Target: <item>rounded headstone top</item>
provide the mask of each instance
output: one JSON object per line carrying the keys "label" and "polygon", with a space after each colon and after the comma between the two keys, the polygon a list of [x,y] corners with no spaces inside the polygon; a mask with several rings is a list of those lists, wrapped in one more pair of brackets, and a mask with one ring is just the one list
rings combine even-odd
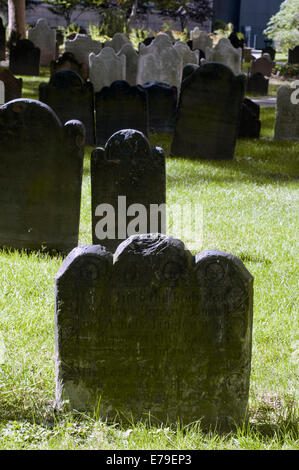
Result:
{"label": "rounded headstone top", "polygon": [[124,129],[114,133],[108,140],[105,147],[106,157],[109,160],[118,160],[121,158],[148,158],[151,154],[151,147],[149,142],[142,132],[132,129]]}
{"label": "rounded headstone top", "polygon": [[78,87],[81,89],[84,83],[82,77],[76,72],[72,70],[60,70],[62,71],[58,71],[52,75],[49,84],[55,87],[60,88]]}

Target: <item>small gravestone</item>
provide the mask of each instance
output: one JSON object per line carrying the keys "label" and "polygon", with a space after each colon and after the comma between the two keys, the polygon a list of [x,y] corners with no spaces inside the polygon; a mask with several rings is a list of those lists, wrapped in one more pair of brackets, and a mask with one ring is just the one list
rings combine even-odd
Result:
{"label": "small gravestone", "polygon": [[2,106],[5,102],[5,88],[4,81],[3,83],[0,79],[0,106]]}
{"label": "small gravestone", "polygon": [[277,92],[276,113],[275,125],[274,140],[299,140],[299,112],[298,93],[297,94],[297,99],[295,95],[295,88],[284,85],[278,88]]}
{"label": "small gravestone", "polygon": [[131,45],[131,41],[130,40],[124,33],[118,33],[115,33],[112,39],[113,40],[107,41],[104,43],[104,47],[109,47],[113,48],[116,53],[118,53],[124,45]]}
{"label": "small gravestone", "polygon": [[49,66],[52,60],[55,60],[56,54],[56,31],[50,28],[47,22],[44,18],[39,18],[35,26],[28,31],[28,39],[31,40],[34,45],[40,49],[40,66]]}
{"label": "small gravestone", "polygon": [[269,54],[271,58],[271,61],[274,62],[276,54],[276,50],[271,46],[268,46],[263,49],[262,48],[262,52],[263,56],[265,54]]}
{"label": "small gravestone", "polygon": [[208,63],[198,67],[189,65],[190,71],[182,83],[181,92],[178,107],[174,135],[171,147],[171,155],[179,157],[213,159],[233,159],[242,105],[245,89],[245,75],[235,76],[231,69],[219,63]]}
{"label": "small gravestone", "polygon": [[91,157],[91,183],[92,205],[92,239],[94,244],[101,244],[111,251],[115,251],[119,243],[131,235],[137,233],[158,232],[165,232],[165,202],[166,195],[165,156],[163,151],[160,147],[151,148],[148,140],[141,132],[131,129],[125,129],[113,134],[106,144],[105,149],[101,148],[95,149]]}
{"label": "small gravestone", "polygon": [[64,261],[55,278],[56,311],[55,316],[56,406],[62,407],[65,399],[70,408],[80,411],[97,411],[100,418],[109,421],[128,419],[136,422],[154,417],[156,424],[186,425],[199,421],[201,428],[228,431],[246,423],[251,369],[253,306],[253,278],[241,261],[233,255],[215,250],[205,251],[194,257],[181,240],[159,234],[133,235],[117,247],[114,256],[101,245],[85,245],[74,249]]}
{"label": "small gravestone", "polygon": [[260,134],[261,126],[261,122],[259,118],[260,114],[260,106],[249,99],[245,98],[243,102],[241,115],[239,132],[238,136],[244,138],[259,138]]}
{"label": "small gravestone", "polygon": [[130,44],[126,44],[122,47],[118,53],[118,56],[125,55],[126,59],[126,76],[125,80],[131,85],[136,85],[137,77],[138,58],[138,54],[137,53],[133,47],[130,42]]}
{"label": "small gravestone", "polygon": [[62,123],[63,124],[70,120],[75,119],[81,121],[84,125],[86,132],[86,143],[89,145],[95,145],[95,130],[94,107],[94,94],[92,84],[83,80],[81,76],[75,72],[70,70],[63,70],[51,76],[49,83],[41,83],[39,87],[39,100],[45,103],[53,109]]}
{"label": "small gravestone", "polygon": [[125,81],[114,81],[110,87],[105,87],[95,94],[96,130],[96,139],[97,145],[105,145],[108,139],[116,132],[122,129],[136,129],[143,133],[147,136],[149,129],[147,102],[147,95],[141,86],[131,86]]}
{"label": "small gravestone", "polygon": [[0,16],[0,60],[5,60],[6,56],[6,29],[3,24],[2,18]]}
{"label": "small gravestone", "polygon": [[273,62],[268,59],[267,57],[263,56],[259,58],[252,62],[251,67],[251,75],[253,75],[256,73],[260,73],[264,76],[267,77],[271,77],[273,66]]}
{"label": "small gravestone", "polygon": [[82,171],[84,148],[84,128],[81,122],[71,121],[62,126],[54,111],[44,104],[34,100],[20,99],[9,102],[0,108],[0,146],[1,150],[0,169],[1,178],[0,199],[0,246],[17,249],[57,251],[68,252],[78,244]]}
{"label": "small gravestone", "polygon": [[299,45],[293,49],[289,50],[288,55],[288,63],[291,64],[299,64]]}
{"label": "small gravestone", "polygon": [[118,56],[113,49],[109,47],[105,47],[97,56],[92,52],[89,56],[89,72],[90,80],[93,84],[95,92],[100,91],[103,87],[107,87],[111,85],[114,81],[121,80],[125,80],[126,74],[126,56],[124,55]]}
{"label": "small gravestone", "polygon": [[88,66],[89,60],[89,54],[93,53],[98,55],[102,49],[102,45],[100,41],[93,40],[90,36],[83,34],[76,34],[73,39],[67,39],[65,42],[65,52],[71,52],[74,56],[77,61],[81,64],[85,64],[85,66]]}
{"label": "small gravestone", "polygon": [[65,52],[56,60],[51,62],[50,67],[50,71],[51,75],[52,75],[57,72],[64,70],[71,70],[79,74],[83,79],[87,79],[88,75],[88,70],[86,70],[85,64],[81,64],[76,60],[74,55],[70,52]]}
{"label": "small gravestone", "polygon": [[4,83],[5,91],[5,101],[3,102],[8,102],[17,99],[21,98],[22,94],[22,85],[23,81],[22,78],[17,79],[13,75],[9,70],[3,70],[1,71],[0,72],[0,80]]}
{"label": "small gravestone", "polygon": [[220,63],[227,66],[232,70],[235,75],[239,75],[241,73],[242,61],[242,48],[235,49],[232,45],[229,39],[223,37],[217,44],[214,48],[208,46],[205,51],[206,57],[207,62],[213,62]]}
{"label": "small gravestone", "polygon": [[19,40],[14,44],[10,48],[10,54],[9,69],[13,74],[17,75],[21,75],[38,76],[40,71],[40,49],[34,46],[34,45],[31,41],[27,39]]}
{"label": "small gravestone", "polygon": [[259,96],[268,96],[269,81],[262,73],[258,72],[257,72],[247,78],[246,91],[248,93]]}
{"label": "small gravestone", "polygon": [[166,134],[172,134],[174,130],[175,119],[177,103],[177,91],[176,87],[163,83],[158,82],[150,82],[143,84],[143,89],[146,91],[148,100],[149,128],[151,133]]}

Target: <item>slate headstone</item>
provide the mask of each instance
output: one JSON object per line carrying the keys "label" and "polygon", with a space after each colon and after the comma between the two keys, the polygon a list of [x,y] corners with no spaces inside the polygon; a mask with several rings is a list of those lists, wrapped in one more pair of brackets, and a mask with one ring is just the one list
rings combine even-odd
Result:
{"label": "slate headstone", "polygon": [[0,16],[0,60],[5,60],[6,56],[6,29],[3,24],[2,18]]}
{"label": "slate headstone", "polygon": [[17,42],[10,47],[10,54],[9,69],[13,74],[17,75],[21,75],[38,76],[40,72],[40,49],[34,46],[34,45],[30,40],[26,39],[15,41]]}
{"label": "slate headstone", "polygon": [[176,87],[167,84],[154,81],[143,84],[143,87],[147,94],[148,102],[149,128],[151,133],[166,134],[172,134],[174,130],[175,119],[178,95]]}
{"label": "slate headstone", "polygon": [[294,48],[290,50],[289,49],[288,56],[288,63],[291,64],[299,64],[299,45]]}
{"label": "slate headstone", "polygon": [[245,75],[235,76],[231,69],[222,64],[216,63],[208,63],[198,67],[192,66],[189,74],[182,82],[181,92],[178,106],[175,129],[171,149],[171,155],[178,157],[212,159],[233,159],[245,89]]}
{"label": "slate headstone", "polygon": [[262,73],[258,72],[246,78],[247,79],[246,92],[249,93],[259,96],[259,95],[263,96],[267,96],[268,94],[269,83],[269,79],[265,77]]}
{"label": "slate headstone", "polygon": [[40,49],[40,66],[49,66],[52,60],[55,60],[56,54],[56,33],[55,29],[50,28],[45,18],[39,18],[35,26],[28,31],[28,39],[32,41],[33,44]]}
{"label": "slate headstone", "polygon": [[238,136],[244,138],[260,138],[261,122],[259,118],[260,114],[260,107],[258,104],[247,98],[245,98],[243,102],[241,115],[239,132]]}
{"label": "slate headstone", "polygon": [[258,72],[259,73],[266,77],[271,77],[273,66],[273,62],[270,62],[267,57],[261,56],[261,57],[257,59],[251,63],[251,75],[253,75]]}
{"label": "slate headstone", "polygon": [[241,261],[233,255],[215,250],[205,251],[194,257],[181,240],[159,234],[134,235],[120,244],[114,256],[99,245],[85,245],[74,249],[64,261],[55,278],[56,309],[55,314],[56,404],[63,407],[63,400],[68,400],[68,406],[79,411],[98,411],[100,418],[109,422],[129,418],[136,422],[154,417],[156,424],[185,425],[200,421],[201,428],[228,431],[246,423],[251,369],[253,305],[253,278]]}
{"label": "slate headstone", "polygon": [[13,75],[9,70],[4,70],[0,71],[0,80],[4,83],[5,91],[5,101],[3,102],[8,102],[13,100],[16,99],[21,98],[22,94],[22,85],[23,81],[22,78],[17,79]]}
{"label": "slate headstone", "polygon": [[81,122],[71,121],[62,126],[54,111],[44,104],[34,100],[20,99],[9,102],[0,108],[0,146],[1,150],[0,169],[1,178],[0,199],[0,210],[2,215],[0,219],[0,245],[14,249],[40,250],[68,252],[78,244],[82,171],[84,148],[84,128]]}
{"label": "slate headstone", "polygon": [[63,70],[51,76],[49,83],[41,83],[39,87],[39,100],[45,103],[53,109],[62,123],[63,124],[70,120],[75,119],[81,121],[84,125],[86,132],[86,143],[89,145],[95,145],[95,129],[94,106],[94,93],[92,84],[83,80],[81,76],[72,70]]}
{"label": "slate headstone", "polygon": [[[151,212],[151,205],[165,205],[166,182],[165,169],[165,156],[163,150],[158,147],[151,148],[149,141],[141,132],[131,129],[126,129],[116,132],[107,142],[105,148],[98,148],[93,151],[91,158],[91,183],[92,205],[92,239],[94,244],[101,244],[111,251],[115,251],[119,243],[134,233],[165,232],[165,206],[161,206],[161,211],[155,215],[154,208]],[[104,208],[109,205],[109,209]],[[102,212],[107,210],[107,214]]]}
{"label": "slate headstone", "polygon": [[283,85],[278,88],[277,92],[276,111],[275,123],[274,138],[276,140],[299,140],[299,105],[298,101],[294,96],[295,88],[290,87],[286,85]]}
{"label": "slate headstone", "polygon": [[99,91],[105,86],[110,86],[114,81],[121,80],[125,80],[126,74],[126,55],[117,55],[113,49],[109,47],[104,47],[101,52],[96,56],[93,52],[89,56],[89,72],[90,80],[93,84],[95,92]]}

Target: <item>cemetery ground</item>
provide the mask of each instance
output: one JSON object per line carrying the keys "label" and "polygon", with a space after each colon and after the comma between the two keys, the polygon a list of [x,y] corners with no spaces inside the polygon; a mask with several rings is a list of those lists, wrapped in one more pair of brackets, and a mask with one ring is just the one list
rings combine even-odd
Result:
{"label": "cemetery ground", "polygon": [[[209,249],[219,249],[233,254],[241,259],[254,278],[254,309],[252,367],[249,406],[249,424],[229,434],[203,433],[198,423],[183,426],[157,425],[154,417],[148,417],[145,423],[134,422],[129,416],[125,425],[102,423],[96,412],[92,415],[54,409],[55,388],[54,339],[54,277],[62,263],[62,258],[41,253],[0,252],[0,310],[0,449],[147,449],[200,450],[246,449],[251,450],[298,449],[298,437],[296,397],[298,357],[296,306],[298,272],[296,266],[296,230],[298,223],[297,189],[298,185],[298,142],[273,142],[275,108],[261,108],[262,131],[260,140],[238,139],[234,161],[203,161],[167,158],[167,204],[170,208],[176,204],[201,203],[203,208],[203,235],[193,253]],[[91,217],[89,163],[92,148],[87,146],[85,156],[81,207],[80,244],[91,243]],[[23,96],[37,99],[38,82],[49,78],[42,69],[41,77],[24,77]],[[170,137],[153,135],[151,139],[153,145],[162,146],[168,156],[171,142]]]}

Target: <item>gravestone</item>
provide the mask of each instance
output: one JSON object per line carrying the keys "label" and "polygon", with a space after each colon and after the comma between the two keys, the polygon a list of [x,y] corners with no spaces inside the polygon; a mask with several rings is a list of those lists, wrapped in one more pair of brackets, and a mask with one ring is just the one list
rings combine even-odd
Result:
{"label": "gravestone", "polygon": [[233,159],[245,88],[245,75],[235,76],[231,69],[222,64],[216,63],[208,63],[198,67],[190,65],[190,74],[183,80],[177,113],[175,130],[171,148],[171,155],[178,157],[213,159]]}
{"label": "gravestone", "polygon": [[272,63],[273,62],[275,61],[276,51],[272,46],[268,46],[263,49],[262,48],[262,52],[263,56],[265,54],[269,54],[271,58]]}
{"label": "gravestone", "polygon": [[177,42],[176,42],[174,46],[175,50],[177,50],[181,56],[182,60],[182,71],[185,66],[190,63],[193,64],[199,64],[199,50],[197,50],[191,51],[190,49],[185,42],[179,41]]}
{"label": "gravestone", "polygon": [[288,63],[291,64],[299,64],[299,45],[295,47],[295,48],[288,51]]}
{"label": "gravestone", "polygon": [[148,113],[147,104],[147,95],[141,86],[131,86],[125,81],[115,81],[108,87],[103,87],[100,92],[95,93],[96,128],[96,141],[97,145],[104,146],[109,138],[116,132],[122,129],[136,129],[143,133],[147,136],[149,131]]}
{"label": "gravestone", "polygon": [[232,45],[229,39],[223,37],[217,44],[214,48],[208,46],[205,51],[206,57],[207,62],[213,62],[220,63],[227,66],[232,70],[235,75],[239,75],[242,70],[242,48],[235,49]]}
{"label": "gravestone", "polygon": [[81,122],[71,121],[62,126],[54,111],[44,104],[34,100],[20,99],[9,102],[0,108],[0,145],[1,149],[0,170],[1,177],[0,208],[2,216],[0,220],[0,246],[16,249],[41,250],[68,252],[78,244],[82,171],[84,150],[84,128]]}
{"label": "gravestone", "polygon": [[259,96],[259,95],[264,96],[268,96],[269,81],[262,73],[258,72],[246,78],[247,79],[246,92],[249,93]]}
{"label": "gravestone", "polygon": [[70,70],[63,70],[51,76],[49,83],[41,83],[39,87],[39,100],[45,103],[52,108],[60,120],[62,124],[73,119],[81,121],[84,125],[86,133],[86,143],[89,145],[95,145],[95,130],[94,107],[94,95],[92,83],[83,81],[81,76],[75,72]]}
{"label": "gravestone", "polygon": [[299,113],[298,92],[297,95],[297,99],[294,95],[296,89],[285,85],[278,87],[277,93],[276,112],[275,124],[274,140],[299,140]]}
{"label": "gravestone", "polygon": [[[131,129],[124,129],[113,134],[106,144],[105,149],[100,147],[94,150],[91,157],[91,183],[92,205],[92,239],[94,244],[101,244],[111,251],[115,251],[119,243],[134,233],[165,232],[165,202],[166,194],[165,156],[163,150],[158,147],[151,148],[148,140],[141,132]],[[154,213],[161,204],[161,211]]]}
{"label": "gravestone", "polygon": [[113,40],[107,41],[104,43],[104,47],[109,47],[113,48],[116,53],[118,53],[124,45],[132,45],[130,39],[123,33],[118,32],[116,33],[115,33],[112,39]]}
{"label": "gravestone", "polygon": [[253,75],[256,73],[260,73],[264,76],[267,77],[271,77],[273,66],[273,62],[270,62],[268,58],[263,56],[262,57],[251,62],[251,75]]}
{"label": "gravestone", "polygon": [[253,278],[241,261],[233,255],[215,250],[205,251],[194,257],[181,240],[159,234],[133,235],[118,246],[114,256],[101,245],[85,245],[74,249],[64,261],[55,278],[56,311],[55,316],[56,405],[61,408],[65,399],[73,410],[90,411],[97,409],[100,418],[111,422],[129,417],[135,422],[154,416],[156,424],[185,425],[199,421],[202,429],[232,430],[246,422],[251,368],[253,307]]}
{"label": "gravestone", "polygon": [[93,39],[89,36],[84,34],[78,34],[72,39],[67,39],[65,42],[65,52],[71,52],[74,56],[77,61],[81,64],[83,64],[87,67],[89,63],[89,54],[93,53],[94,54],[99,54],[102,49],[102,45],[100,41],[91,40]]}
{"label": "gravestone", "polygon": [[5,102],[5,88],[4,84],[0,79],[0,106],[2,106]]}
{"label": "gravestone", "polygon": [[139,48],[140,50],[140,45],[143,44],[144,46],[148,46],[152,43],[155,38],[155,36],[151,36],[146,38],[141,42],[139,44]]}
{"label": "gravestone", "polygon": [[34,45],[40,49],[40,66],[49,66],[52,60],[55,60],[56,54],[56,31],[50,28],[47,22],[44,18],[39,18],[35,26],[28,31],[28,39],[31,40]]}
{"label": "gravestone", "polygon": [[192,42],[192,49],[195,50],[197,49],[202,50],[205,55],[206,55],[206,49],[207,47],[212,48],[213,46],[213,41],[209,34],[203,31],[200,31],[198,27],[195,27],[190,33],[190,39]]}
{"label": "gravestone", "polygon": [[23,39],[18,41],[10,47],[10,52],[9,69],[13,74],[17,75],[21,75],[38,76],[40,71],[40,49],[34,46],[34,45],[29,39]]}
{"label": "gravestone", "polygon": [[17,99],[21,98],[22,94],[22,85],[23,81],[22,78],[17,79],[13,75],[9,70],[3,70],[1,71],[0,72],[0,80],[4,83],[5,91],[5,101],[3,102],[8,102]]}
{"label": "gravestone", "polygon": [[51,75],[52,75],[57,72],[64,70],[71,70],[79,74],[83,79],[87,79],[88,77],[88,66],[87,68],[85,64],[80,64],[75,58],[73,54],[69,52],[65,52],[56,60],[51,62],[50,67],[50,71]]}
{"label": "gravestone", "polygon": [[125,44],[123,46],[118,53],[118,56],[125,55],[126,59],[126,73],[125,80],[131,85],[136,85],[137,77],[138,58],[138,54],[135,50],[131,44]]}
{"label": "gravestone", "polygon": [[105,47],[98,55],[91,53],[89,57],[89,72],[90,80],[93,84],[95,92],[100,91],[103,87],[111,85],[114,81],[121,80],[125,80],[126,74],[126,56],[124,55],[118,56],[113,49],[109,47]]}
{"label": "gravestone", "polygon": [[238,136],[244,138],[260,138],[261,122],[259,118],[260,114],[260,106],[249,99],[245,98],[243,102],[241,115],[239,132]]}
{"label": "gravestone", "polygon": [[149,121],[149,129],[151,133],[166,134],[172,134],[174,130],[177,101],[177,91],[176,87],[167,84],[154,81],[143,84],[143,89],[147,92]]}
{"label": "gravestone", "polygon": [[6,56],[6,29],[3,24],[2,18],[0,16],[0,60],[5,60]]}
{"label": "gravestone", "polygon": [[244,49],[244,44],[245,42],[243,38],[239,38],[238,34],[234,32],[232,32],[229,37],[228,39],[229,39],[233,47],[237,49],[240,48]]}

